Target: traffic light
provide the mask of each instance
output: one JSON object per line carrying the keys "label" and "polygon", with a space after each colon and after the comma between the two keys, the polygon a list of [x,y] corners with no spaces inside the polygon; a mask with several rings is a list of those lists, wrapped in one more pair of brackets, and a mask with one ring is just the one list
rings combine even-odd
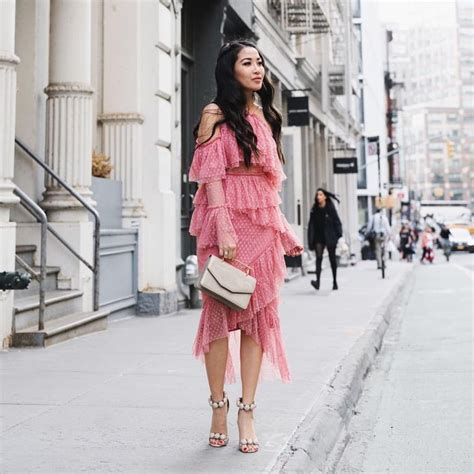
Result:
{"label": "traffic light", "polygon": [[451,140],[446,140],[446,149],[447,157],[452,159],[455,153],[455,145],[453,141]]}

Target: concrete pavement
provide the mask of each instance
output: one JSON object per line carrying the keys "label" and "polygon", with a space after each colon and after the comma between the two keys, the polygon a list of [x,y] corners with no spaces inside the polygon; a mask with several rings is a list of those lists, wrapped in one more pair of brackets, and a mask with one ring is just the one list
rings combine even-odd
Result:
{"label": "concrete pavement", "polygon": [[[72,473],[79,472],[176,473],[199,472],[267,472],[283,469],[290,472],[312,465],[316,469],[324,463],[346,423],[347,410],[341,410],[359,390],[364,368],[369,364],[386,325],[382,317],[389,312],[388,297],[393,301],[412,268],[410,264],[394,262],[389,264],[388,277],[383,281],[373,262],[360,262],[356,267],[342,268],[339,272],[340,291],[331,291],[330,271],[323,271],[322,289],[317,293],[308,282],[314,275],[298,278],[286,284],[282,291],[281,322],[293,379],[292,384],[262,383],[257,394],[256,427],[262,450],[256,455],[243,455],[237,451],[238,438],[235,401],[239,394],[239,385],[226,387],[232,401],[229,419],[230,444],[226,449],[207,448],[207,438],[210,426],[210,410],[207,404],[208,390],[204,368],[190,356],[190,352],[199,316],[199,310],[186,310],[174,315],[153,318],[133,317],[111,323],[107,331],[82,337],[45,349],[14,349],[1,353],[1,472],[47,472]],[[334,404],[329,411],[324,405],[327,401]]]}

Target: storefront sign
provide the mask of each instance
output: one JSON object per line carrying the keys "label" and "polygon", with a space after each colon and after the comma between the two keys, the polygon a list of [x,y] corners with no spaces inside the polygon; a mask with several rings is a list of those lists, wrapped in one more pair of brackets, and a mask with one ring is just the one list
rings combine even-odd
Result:
{"label": "storefront sign", "polygon": [[287,101],[288,117],[288,126],[305,126],[309,125],[309,103],[308,96],[301,97],[288,97]]}
{"label": "storefront sign", "polygon": [[358,172],[357,159],[355,156],[350,158],[333,158],[333,170],[334,174],[350,174]]}

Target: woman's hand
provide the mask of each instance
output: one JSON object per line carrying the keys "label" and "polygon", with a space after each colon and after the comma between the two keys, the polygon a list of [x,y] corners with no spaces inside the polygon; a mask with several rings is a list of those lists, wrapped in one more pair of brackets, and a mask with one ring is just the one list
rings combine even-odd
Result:
{"label": "woman's hand", "polygon": [[288,252],[287,251],[287,256],[294,257],[301,255],[304,251],[304,248],[301,246],[296,246]]}
{"label": "woman's hand", "polygon": [[234,260],[232,259],[236,258],[237,248],[235,244],[234,243],[230,243],[228,244],[224,244],[219,246],[219,255],[224,258],[230,260]]}

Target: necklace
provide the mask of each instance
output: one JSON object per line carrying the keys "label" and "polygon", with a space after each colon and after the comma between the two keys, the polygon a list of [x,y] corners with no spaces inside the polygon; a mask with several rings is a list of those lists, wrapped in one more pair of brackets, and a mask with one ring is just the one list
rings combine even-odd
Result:
{"label": "necklace", "polygon": [[254,102],[249,106],[246,106],[245,109],[245,113],[248,114],[255,114],[260,109],[259,105]]}

